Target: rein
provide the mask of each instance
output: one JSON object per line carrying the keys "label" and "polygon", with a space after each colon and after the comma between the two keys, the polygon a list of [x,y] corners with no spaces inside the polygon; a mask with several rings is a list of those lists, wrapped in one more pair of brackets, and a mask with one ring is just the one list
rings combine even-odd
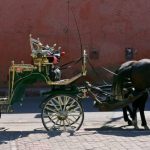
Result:
{"label": "rein", "polygon": [[[74,65],[78,63],[82,60],[82,57],[81,57],[76,60],[71,61],[60,66],[60,69],[63,69],[61,70],[65,69],[72,68],[72,65],[69,64],[73,64]],[[66,66],[66,67],[65,68],[65,66]]]}
{"label": "rein", "polygon": [[[91,68],[97,77],[99,78],[99,74],[98,73],[88,58],[88,62]],[[118,76],[116,75],[119,75],[114,72],[104,67],[101,67],[102,69],[108,72],[113,75]]]}
{"label": "rein", "polygon": [[113,72],[110,70],[104,67],[100,67],[102,68],[106,71],[116,76],[119,75],[117,74],[114,72]]}

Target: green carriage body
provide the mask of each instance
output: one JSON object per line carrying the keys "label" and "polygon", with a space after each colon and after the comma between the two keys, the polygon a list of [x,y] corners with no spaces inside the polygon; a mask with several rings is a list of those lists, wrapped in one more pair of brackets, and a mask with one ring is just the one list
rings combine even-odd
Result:
{"label": "green carriage body", "polygon": [[[82,76],[82,74],[78,74],[78,75],[70,79],[66,79],[57,81],[52,81],[49,76],[48,71],[47,71],[49,67],[48,65],[44,66],[41,66],[41,70],[39,73],[39,68],[32,65],[22,64],[15,64],[10,67],[9,76],[10,76],[9,83],[9,94],[8,96],[9,104],[13,104],[20,101],[23,95],[26,88],[30,85],[37,82],[37,81],[41,81],[45,83],[47,85],[51,87],[52,85],[61,86],[69,85],[71,83]],[[67,90],[68,89],[60,88],[62,89],[51,91],[50,91],[46,94],[51,94],[51,93],[55,94],[62,93],[77,93],[77,89],[76,88]]]}

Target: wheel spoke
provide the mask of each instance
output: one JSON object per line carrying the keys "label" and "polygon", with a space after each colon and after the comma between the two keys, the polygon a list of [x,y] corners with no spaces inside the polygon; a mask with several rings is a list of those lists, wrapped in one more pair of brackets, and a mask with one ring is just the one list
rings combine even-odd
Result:
{"label": "wheel spoke", "polygon": [[66,96],[64,98],[64,106],[63,110],[65,110],[70,98]]}
{"label": "wheel spoke", "polygon": [[56,116],[51,116],[51,118],[50,116],[51,120],[55,120],[59,118]]}
{"label": "wheel spoke", "polygon": [[75,101],[71,101],[70,104],[68,102],[69,106],[68,104],[69,107],[75,106],[77,105],[72,105],[76,102]]}
{"label": "wheel spoke", "polygon": [[55,114],[51,114],[53,113],[49,114],[44,114],[44,117],[50,117],[48,118],[56,117],[57,119],[57,115]]}
{"label": "wheel spoke", "polygon": [[[55,107],[58,106],[54,104],[53,100],[51,101],[51,102],[53,106],[54,106],[57,111],[60,111],[60,108]],[[57,100],[55,99],[54,100],[56,100],[57,103]],[[60,106],[60,105],[59,104],[59,106]]]}
{"label": "wheel spoke", "polygon": [[60,96],[58,98],[57,96],[57,100],[55,97],[54,101],[55,99],[55,103],[59,104],[56,106],[59,106],[60,110],[62,110],[62,100]]}
{"label": "wheel spoke", "polygon": [[[75,121],[70,118],[66,118],[72,122],[73,122]],[[76,121],[76,118],[75,119]]]}
{"label": "wheel spoke", "polygon": [[71,114],[69,113],[80,113],[80,111],[78,110],[74,111],[76,110],[71,110],[67,113]]}
{"label": "wheel spoke", "polygon": [[61,107],[63,104],[62,98],[59,96],[57,97],[60,105]]}
{"label": "wheel spoke", "polygon": [[[59,120],[57,120],[56,123],[54,123],[50,129],[54,128],[56,124],[57,124]],[[58,126],[59,128],[61,127],[59,126]]]}
{"label": "wheel spoke", "polygon": [[[72,121],[73,123],[74,121],[72,119],[68,118],[68,120]],[[74,123],[78,124],[80,123],[76,122]]]}
{"label": "wheel spoke", "polygon": [[71,125],[69,120],[68,119],[67,117],[66,121],[68,124],[71,129]]}
{"label": "wheel spoke", "polygon": [[66,130],[65,121],[63,119],[63,126],[65,132]]}
{"label": "wheel spoke", "polygon": [[70,97],[66,96],[64,98],[64,105],[67,105],[69,101]]}
{"label": "wheel spoke", "polygon": [[68,114],[68,116],[80,116],[77,114]]}
{"label": "wheel spoke", "polygon": [[57,113],[57,111],[46,106],[45,109],[53,112]]}
{"label": "wheel spoke", "polygon": [[79,116],[76,118],[75,116],[71,116],[76,120],[78,120],[76,119],[81,117]]}

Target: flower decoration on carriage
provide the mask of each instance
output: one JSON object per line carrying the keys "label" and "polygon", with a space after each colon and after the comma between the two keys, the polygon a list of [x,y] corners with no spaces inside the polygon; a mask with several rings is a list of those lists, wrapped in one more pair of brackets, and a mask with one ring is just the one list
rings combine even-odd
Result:
{"label": "flower decoration on carriage", "polygon": [[[65,53],[66,52],[61,52],[61,47],[58,47],[56,50],[56,44],[54,44],[51,48],[48,44],[45,46],[43,45],[39,39],[40,38],[35,39],[31,37],[33,36],[30,34],[30,39],[31,51],[31,55],[34,60],[39,60],[37,61],[44,60],[40,63],[49,63],[47,62],[54,64],[54,65],[59,63],[59,61],[62,55],[63,56]],[[33,63],[36,64],[36,61]]]}

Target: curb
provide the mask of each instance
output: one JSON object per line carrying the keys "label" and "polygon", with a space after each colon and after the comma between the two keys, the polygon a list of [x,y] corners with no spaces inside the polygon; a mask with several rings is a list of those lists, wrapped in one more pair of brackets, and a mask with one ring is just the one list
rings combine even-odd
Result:
{"label": "curb", "polygon": [[[24,94],[25,97],[38,97],[42,95],[42,93],[49,90],[49,88],[30,88],[26,89],[26,90]],[[8,95],[8,89],[6,89],[2,88],[1,90],[0,88],[0,97],[7,97]]]}

